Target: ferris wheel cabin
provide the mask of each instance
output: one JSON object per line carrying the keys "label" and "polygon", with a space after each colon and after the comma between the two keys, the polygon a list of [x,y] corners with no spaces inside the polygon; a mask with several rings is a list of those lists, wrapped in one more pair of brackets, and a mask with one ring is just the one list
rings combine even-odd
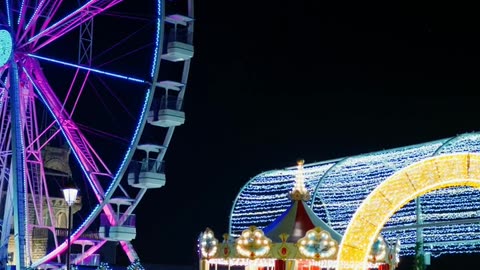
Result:
{"label": "ferris wheel cabin", "polygon": [[128,175],[128,184],[133,187],[140,188],[159,188],[164,186],[166,181],[165,177],[164,168],[164,162],[156,160],[155,158],[151,158],[151,153],[158,153],[162,146],[158,145],[150,144],[137,145],[137,149],[145,151],[146,155],[142,161],[132,161],[130,165],[130,171]]}
{"label": "ferris wheel cabin", "polygon": [[194,20],[190,17],[178,14],[174,14],[166,17],[165,21],[174,25],[174,30],[170,36],[167,45],[167,52],[160,57],[163,59],[175,62],[187,60],[193,57],[194,50],[193,45],[189,44],[188,40],[188,36],[183,34],[184,30],[187,30],[187,26]]}
{"label": "ferris wheel cabin", "polygon": [[[128,215],[125,221],[122,225],[118,225],[112,226],[110,220],[108,220],[108,216],[103,213],[100,217],[99,237],[104,239],[112,241],[130,241],[136,238],[136,232],[135,215]],[[129,198],[112,198],[108,203],[116,205],[116,215],[118,220],[122,216],[121,209],[122,206],[130,206],[134,200]]]}
{"label": "ferris wheel cabin", "polygon": [[169,90],[173,90],[177,93],[183,90],[185,86],[183,83],[167,80],[165,81],[161,81],[156,84],[156,86],[164,90],[161,100],[155,100],[149,113],[147,117],[147,122],[155,126],[164,127],[169,127],[178,126],[183,124],[185,120],[185,113],[180,110],[181,104],[174,95],[169,95]]}

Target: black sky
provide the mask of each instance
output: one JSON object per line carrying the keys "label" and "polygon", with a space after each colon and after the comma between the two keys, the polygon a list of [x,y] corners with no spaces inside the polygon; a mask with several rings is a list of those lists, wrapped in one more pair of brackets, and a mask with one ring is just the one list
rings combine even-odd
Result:
{"label": "black sky", "polygon": [[[167,183],[165,187],[148,192],[137,209],[137,237],[133,242],[143,262],[169,264],[194,264],[196,236],[207,227],[212,228],[219,239],[227,231],[228,219],[232,203],[242,186],[251,178],[263,171],[291,166],[301,157],[308,163],[431,141],[480,130],[477,92],[479,88],[479,20],[474,3],[399,1],[195,1],[195,52],[185,98],[186,123],[176,129],[167,154]],[[444,259],[435,261],[429,269],[441,269],[446,265]]]}

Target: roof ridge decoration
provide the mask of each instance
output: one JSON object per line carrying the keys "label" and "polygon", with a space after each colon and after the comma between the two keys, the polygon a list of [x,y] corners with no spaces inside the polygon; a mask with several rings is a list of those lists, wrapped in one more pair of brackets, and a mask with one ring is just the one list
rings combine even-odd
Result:
{"label": "roof ridge decoration", "polygon": [[305,184],[304,167],[303,169],[304,164],[304,160],[300,158],[297,162],[297,174],[296,174],[294,186],[292,190],[289,194],[289,198],[292,200],[296,201],[300,201],[301,200],[306,201],[310,200],[311,197],[309,192],[306,188]]}

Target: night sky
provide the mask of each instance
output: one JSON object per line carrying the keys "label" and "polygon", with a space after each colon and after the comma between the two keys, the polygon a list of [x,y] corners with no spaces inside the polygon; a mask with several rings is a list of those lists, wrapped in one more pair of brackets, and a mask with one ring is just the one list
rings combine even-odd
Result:
{"label": "night sky", "polygon": [[[185,98],[186,123],[176,129],[165,159],[167,163],[167,183],[165,187],[148,192],[137,209],[137,236],[133,243],[144,263],[192,265],[196,259],[196,237],[207,227],[212,228],[218,239],[227,231],[228,219],[232,203],[242,186],[251,178],[264,171],[295,165],[297,159],[302,158],[309,163],[432,141],[463,133],[480,131],[478,97],[473,95],[479,90],[479,18],[473,5],[454,2],[380,1],[311,1],[195,1],[195,51]],[[434,261],[430,269],[442,269],[454,261],[466,265],[468,260],[449,259],[445,257]]]}

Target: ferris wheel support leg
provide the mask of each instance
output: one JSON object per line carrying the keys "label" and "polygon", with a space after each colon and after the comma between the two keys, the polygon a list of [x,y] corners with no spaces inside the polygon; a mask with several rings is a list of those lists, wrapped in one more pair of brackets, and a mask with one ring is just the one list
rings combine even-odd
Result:
{"label": "ferris wheel support leg", "polygon": [[121,246],[125,253],[128,257],[130,262],[134,262],[137,259],[139,259],[138,255],[135,250],[131,242],[125,241],[120,241]]}
{"label": "ferris wheel support leg", "polygon": [[26,190],[24,170],[25,158],[23,154],[24,152],[23,138],[21,120],[21,108],[19,82],[17,63],[12,59],[10,62],[10,75],[11,85],[9,94],[10,98],[11,115],[12,141],[12,172],[14,204],[14,230],[16,269],[23,270],[25,269],[25,250],[28,250],[26,239]]}
{"label": "ferris wheel support leg", "polygon": [[4,209],[3,223],[1,229],[1,237],[0,258],[0,269],[5,269],[8,262],[8,245],[10,236],[11,226],[13,214],[13,182],[10,177],[8,184],[7,191],[5,200]]}

